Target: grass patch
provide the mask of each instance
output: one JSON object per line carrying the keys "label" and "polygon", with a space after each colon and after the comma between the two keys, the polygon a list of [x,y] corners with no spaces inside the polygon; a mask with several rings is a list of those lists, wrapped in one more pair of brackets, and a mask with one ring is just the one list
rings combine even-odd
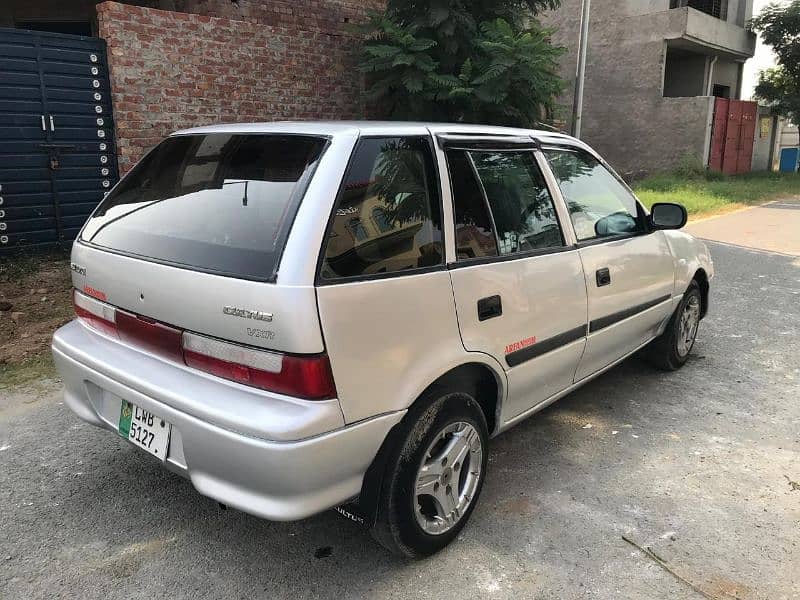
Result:
{"label": "grass patch", "polygon": [[39,381],[45,378],[54,378],[58,376],[50,352],[44,352],[36,356],[18,363],[0,364],[0,390],[7,389]]}
{"label": "grass patch", "polygon": [[645,179],[635,184],[634,188],[639,198],[648,208],[657,202],[677,202],[683,204],[691,217],[704,216],[747,206],[757,205],[771,200],[800,196],[800,174],[762,172],[733,176],[728,176],[712,173],[702,174],[694,173],[686,174],[672,173],[656,175]]}

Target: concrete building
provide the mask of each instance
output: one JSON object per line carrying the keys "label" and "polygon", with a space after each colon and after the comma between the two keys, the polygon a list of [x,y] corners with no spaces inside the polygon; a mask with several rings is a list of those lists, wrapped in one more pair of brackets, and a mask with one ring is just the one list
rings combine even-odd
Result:
{"label": "concrete building", "polygon": [[[752,0],[596,0],[591,7],[582,132],[582,138],[597,148],[623,173],[633,176],[672,167],[687,159],[708,164],[716,97],[738,100],[741,94],[743,64],[755,52],[756,36],[746,28],[752,13]],[[544,24],[556,28],[552,42],[568,48],[560,63],[567,88],[562,100],[563,114],[569,124],[573,99],[579,35],[581,0],[563,0],[561,8],[543,15]]]}

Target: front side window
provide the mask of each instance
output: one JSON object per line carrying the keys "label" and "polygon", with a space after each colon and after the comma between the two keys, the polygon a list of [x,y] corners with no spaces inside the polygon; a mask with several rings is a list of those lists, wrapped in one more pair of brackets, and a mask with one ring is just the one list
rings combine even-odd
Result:
{"label": "front side window", "polygon": [[362,138],[356,149],[337,200],[322,261],[321,277],[328,280],[406,271],[443,264],[443,251],[440,206],[436,176],[430,144],[425,137]]}
{"label": "front side window", "polygon": [[569,210],[578,241],[583,241],[606,237],[636,233],[644,230],[635,198],[616,177],[593,156],[586,151],[569,149],[549,149],[545,152]]}
{"label": "front side window", "polygon": [[245,278],[268,279],[274,274],[296,211],[315,167],[327,143],[321,137],[260,134],[213,133],[170,137],[150,152],[98,207],[83,229],[81,239],[85,242],[119,252],[188,268]]}
{"label": "front side window", "polygon": [[469,154],[479,178],[493,218],[500,255],[504,255],[563,246],[563,240],[552,198],[531,151],[470,151]]}

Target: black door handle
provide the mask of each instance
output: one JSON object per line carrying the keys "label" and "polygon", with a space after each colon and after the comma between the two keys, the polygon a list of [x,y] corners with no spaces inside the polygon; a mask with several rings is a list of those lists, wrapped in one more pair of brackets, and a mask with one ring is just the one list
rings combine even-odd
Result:
{"label": "black door handle", "polygon": [[498,295],[488,297],[478,300],[477,304],[479,321],[484,321],[502,315],[502,306],[501,297]]}
{"label": "black door handle", "polygon": [[598,287],[606,286],[611,284],[611,277],[610,272],[608,268],[604,268],[596,270],[596,282]]}

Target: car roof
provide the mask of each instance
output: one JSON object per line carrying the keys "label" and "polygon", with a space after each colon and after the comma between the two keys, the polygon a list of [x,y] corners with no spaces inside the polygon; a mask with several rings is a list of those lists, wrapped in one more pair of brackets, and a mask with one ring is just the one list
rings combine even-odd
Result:
{"label": "car roof", "polygon": [[181,130],[171,135],[183,135],[217,133],[278,133],[332,136],[345,134],[358,135],[389,135],[462,134],[466,135],[473,134],[507,136],[531,136],[552,141],[573,142],[583,145],[577,140],[567,135],[553,131],[473,124],[453,123],[386,121],[365,121],[283,121],[256,123],[242,123],[220,124]]}

